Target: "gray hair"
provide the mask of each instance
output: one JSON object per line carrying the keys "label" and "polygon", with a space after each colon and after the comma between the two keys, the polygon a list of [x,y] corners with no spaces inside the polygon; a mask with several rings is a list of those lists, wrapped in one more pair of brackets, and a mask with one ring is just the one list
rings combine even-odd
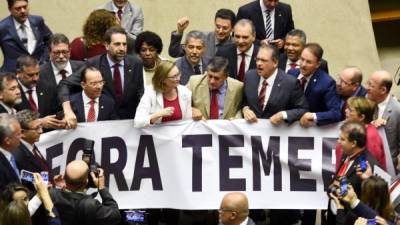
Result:
{"label": "gray hair", "polygon": [[205,46],[205,37],[203,33],[199,31],[195,30],[192,30],[194,31],[190,31],[186,36],[185,42],[186,46],[188,42],[190,39],[197,39],[202,41],[202,45]]}
{"label": "gray hair", "polygon": [[3,144],[4,139],[12,135],[14,131],[10,125],[14,122],[18,122],[15,116],[5,113],[1,113],[0,116],[0,144]]}

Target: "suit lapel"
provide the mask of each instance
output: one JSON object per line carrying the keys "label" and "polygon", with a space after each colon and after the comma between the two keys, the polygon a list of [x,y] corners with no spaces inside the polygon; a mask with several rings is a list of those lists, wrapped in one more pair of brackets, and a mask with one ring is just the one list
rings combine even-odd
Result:
{"label": "suit lapel", "polygon": [[15,27],[14,20],[13,22],[12,16],[9,16],[9,30],[11,34],[11,35],[19,47],[25,51],[26,51],[27,54],[29,54],[27,50],[24,46],[22,42],[19,37],[19,36]]}
{"label": "suit lapel", "polygon": [[223,118],[225,118],[227,113],[231,109],[234,102],[233,95],[234,90],[232,88],[230,84],[229,79],[226,80],[227,84],[227,88],[226,93],[224,99],[224,103]]}
{"label": "suit lapel", "polygon": [[76,110],[77,112],[77,120],[80,121],[86,121],[84,105],[82,94],[83,93],[80,93],[77,99],[77,106],[76,104],[77,110]]}
{"label": "suit lapel", "polygon": [[121,99],[126,99],[126,94],[127,96],[129,88],[129,84],[131,84],[131,79],[133,79],[133,76],[132,76],[134,68],[133,69],[132,65],[127,62],[127,60],[124,60],[124,80],[122,86],[124,87],[123,90],[123,98]]}
{"label": "suit lapel", "polygon": [[106,107],[103,100],[103,96],[101,95],[99,99],[99,107],[98,111],[99,110],[98,114],[97,121],[100,121],[105,120],[105,107]]}
{"label": "suit lapel", "polygon": [[317,84],[319,77],[318,69],[314,74],[314,76],[313,74],[308,82],[307,87],[305,91],[305,92],[306,97],[309,93],[314,87]]}
{"label": "suit lapel", "polygon": [[205,116],[206,118],[210,118],[210,93],[207,81],[208,80],[206,76],[204,76],[199,86],[199,91],[198,93],[202,96],[198,96],[201,98],[202,105],[205,109],[206,114]]}
{"label": "suit lapel", "polygon": [[382,118],[383,120],[384,118],[387,122],[389,120],[392,112],[392,103],[393,99],[391,96],[386,107],[383,113]]}
{"label": "suit lapel", "polygon": [[279,6],[278,6],[276,7],[275,8],[275,13],[274,18],[275,16],[274,21],[275,19],[274,26],[274,37],[276,40],[277,35],[282,32],[280,30],[282,27],[282,12]]}
{"label": "suit lapel", "polygon": [[43,88],[41,82],[38,82],[36,88],[36,92],[38,101],[37,103],[38,107],[38,111],[42,114],[40,115],[44,115],[45,109],[49,104],[48,101],[47,103],[45,97],[44,92],[45,90]]}
{"label": "suit lapel", "polygon": [[0,152],[0,164],[3,164],[5,168],[8,171],[1,171],[1,173],[8,174],[8,178],[10,175],[11,177],[15,179],[13,180],[18,180],[19,182],[19,178],[12,167],[10,163],[7,159],[3,154],[3,153]]}
{"label": "suit lapel", "polygon": [[[20,149],[25,156],[25,159],[28,161],[25,163],[30,163],[33,168],[37,169],[37,171],[42,171],[44,170],[36,159],[33,154],[25,145],[21,143],[20,145]],[[21,169],[20,167],[19,169]]]}
{"label": "suit lapel", "polygon": [[100,71],[101,71],[105,81],[106,81],[106,85],[107,89],[111,92],[111,97],[112,95],[114,99],[115,97],[115,91],[114,84],[113,82],[111,69],[107,59],[107,55],[105,53],[104,55],[100,57]]}
{"label": "suit lapel", "polygon": [[255,13],[255,27],[258,28],[260,28],[255,32],[261,34],[256,36],[260,36],[260,35],[265,38],[266,36],[265,26],[264,22],[263,13],[260,5],[257,1]]}
{"label": "suit lapel", "polygon": [[280,100],[279,96],[281,96],[280,90],[281,92],[281,87],[280,89],[281,84],[280,84],[283,78],[280,72],[278,70],[278,72],[271,90],[270,95],[268,99],[267,103],[264,109],[263,113],[271,107],[271,105],[274,101],[278,101]]}
{"label": "suit lapel", "polygon": [[252,75],[252,79],[248,79],[249,85],[249,87],[253,87],[249,89],[249,96],[246,98],[249,99],[253,102],[256,107],[257,111],[259,112],[258,115],[261,115],[262,113],[261,109],[260,111],[260,106],[258,100],[258,89],[260,80],[260,76],[259,76],[255,73],[253,77]]}

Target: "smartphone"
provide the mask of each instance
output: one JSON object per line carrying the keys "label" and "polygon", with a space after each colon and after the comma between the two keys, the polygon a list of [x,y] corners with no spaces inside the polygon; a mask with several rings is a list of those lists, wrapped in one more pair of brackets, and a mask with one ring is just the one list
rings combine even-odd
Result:
{"label": "smartphone", "polygon": [[361,155],[360,157],[360,161],[359,165],[361,172],[365,172],[367,169],[367,164],[366,160],[365,155]]}
{"label": "smartphone", "polygon": [[348,186],[347,179],[343,178],[342,178],[340,182],[340,196],[345,196],[347,194],[347,190]]}
{"label": "smartphone", "polygon": [[140,223],[145,223],[145,211],[141,210],[128,210],[126,211],[125,212],[126,216],[126,220],[127,222]]}
{"label": "smartphone", "polygon": [[25,170],[21,170],[20,175],[20,179],[23,180],[33,183],[34,182],[34,178],[33,173]]}
{"label": "smartphone", "polygon": [[47,171],[42,171],[40,174],[44,183],[47,185],[49,182],[49,175]]}
{"label": "smartphone", "polygon": [[368,219],[366,225],[377,225],[376,220],[375,218],[371,219]]}

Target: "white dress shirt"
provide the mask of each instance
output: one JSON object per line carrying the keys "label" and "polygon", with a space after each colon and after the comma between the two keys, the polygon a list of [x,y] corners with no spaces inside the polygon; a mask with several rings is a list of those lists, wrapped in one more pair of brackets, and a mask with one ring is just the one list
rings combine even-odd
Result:
{"label": "white dress shirt", "polygon": [[[90,102],[93,100],[87,96],[83,90],[82,92],[82,96],[84,107],[85,115],[85,119],[87,122],[87,117],[89,112],[90,106]],[[94,99],[95,103],[94,102],[95,116],[95,121],[97,121],[99,110],[99,98]]]}
{"label": "white dress shirt", "polygon": [[378,104],[378,119],[382,118],[383,115],[388,103],[390,99],[391,95],[389,94],[386,98],[385,100]]}
{"label": "white dress shirt", "polygon": [[[271,26],[272,32],[271,39],[274,40],[274,33],[275,17],[275,7],[274,9],[270,11],[270,16]],[[268,10],[265,5],[264,6],[263,0],[260,0],[260,5],[262,13],[263,20],[264,24],[264,31],[266,28],[266,18],[267,14],[266,11]]]}
{"label": "white dress shirt", "polygon": [[[252,45],[245,53],[246,57],[245,55],[245,72],[247,72],[248,71],[251,60],[252,55],[254,47],[254,44],[252,44]],[[237,69],[238,73],[239,73],[241,61],[242,60],[241,53],[238,48],[237,51]]]}
{"label": "white dress shirt", "polygon": [[[54,74],[57,85],[59,84],[59,83],[62,79],[62,75],[60,73],[61,70],[60,70],[51,62],[52,69]],[[71,65],[69,61],[68,60],[67,64],[64,69],[67,73],[66,72],[66,77],[70,76],[73,73]]]}
{"label": "white dress shirt", "polygon": [[[37,41],[30,24],[29,20],[28,19],[24,22],[27,38],[27,49],[30,54],[32,54],[36,46]],[[22,35],[21,24],[13,18],[14,24],[16,29],[19,36],[20,38]]]}
{"label": "white dress shirt", "polygon": [[292,63],[296,63],[296,67],[294,67],[299,69],[300,68],[299,64],[300,66],[300,58],[298,61],[294,62],[289,59],[287,59],[285,70],[285,72],[287,72],[291,69],[291,65]]}

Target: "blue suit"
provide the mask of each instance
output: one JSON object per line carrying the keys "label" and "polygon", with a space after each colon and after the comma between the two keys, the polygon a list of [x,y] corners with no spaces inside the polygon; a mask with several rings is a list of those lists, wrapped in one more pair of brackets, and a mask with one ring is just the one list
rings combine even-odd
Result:
{"label": "blue suit", "polygon": [[0,22],[0,46],[2,50],[4,58],[4,61],[0,71],[7,72],[15,72],[16,68],[16,60],[19,56],[26,55],[30,55],[37,59],[41,65],[48,60],[48,44],[51,37],[52,33],[45,23],[41,16],[35,16],[31,15],[28,18],[30,25],[35,36],[37,41],[34,51],[30,54],[21,41],[14,24],[14,21],[12,16],[7,17]]}
{"label": "blue suit", "polygon": [[317,125],[324,125],[341,121],[340,101],[339,97],[336,92],[336,83],[327,73],[320,69],[317,69],[310,79],[307,86],[305,91],[305,95],[307,99],[309,105],[310,111],[316,113],[317,119]]}

